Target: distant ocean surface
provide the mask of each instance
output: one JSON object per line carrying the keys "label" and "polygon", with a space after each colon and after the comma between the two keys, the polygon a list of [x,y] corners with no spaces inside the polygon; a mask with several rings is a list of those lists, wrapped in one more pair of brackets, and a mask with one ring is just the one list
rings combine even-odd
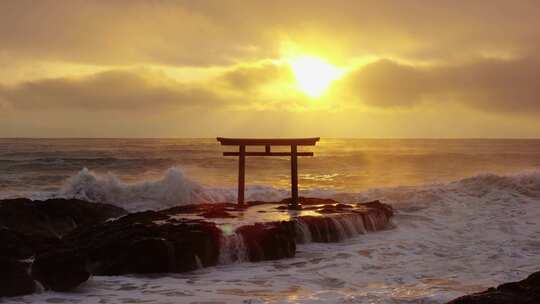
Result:
{"label": "distant ocean surface", "polygon": [[[521,279],[540,268],[540,140],[426,139],[322,139],[317,146],[301,148],[315,153],[315,157],[302,157],[299,161],[300,195],[333,198],[347,203],[379,199],[397,209],[393,229],[357,237],[337,244],[300,244],[296,258],[277,261],[223,265],[203,269],[188,274],[153,277],[94,277],[75,292],[66,294],[49,292],[11,299],[13,303],[302,303],[442,303],[463,294],[482,290],[504,282]],[[119,205],[131,211],[164,208],[179,204],[236,200],[237,158],[221,156],[225,149],[214,139],[0,139],[0,198],[25,197],[41,199],[51,197],[73,197]],[[277,200],[289,196],[290,164],[288,158],[270,158],[248,157],[246,166],[247,200]]]}
{"label": "distant ocean surface", "polygon": [[[121,192],[122,187],[132,185],[145,186],[132,188],[129,192],[138,191],[140,197],[132,196],[128,199],[160,204],[187,203],[191,200],[234,199],[238,168],[237,157],[223,157],[221,152],[235,147],[221,147],[215,139],[0,139],[0,197],[14,197],[18,196],[41,198],[59,195],[73,195],[108,201],[122,198],[106,191]],[[317,146],[302,148],[315,153],[315,157],[301,157],[299,161],[300,189],[355,193],[375,188],[444,183],[482,174],[512,175],[518,173],[540,171],[540,140],[411,139],[322,139]],[[290,179],[290,163],[288,157],[248,157],[246,168],[246,180],[252,199],[263,199],[266,194],[270,200],[282,189],[288,192]],[[194,189],[186,189],[200,185],[215,190],[212,194],[197,198],[185,194]]]}

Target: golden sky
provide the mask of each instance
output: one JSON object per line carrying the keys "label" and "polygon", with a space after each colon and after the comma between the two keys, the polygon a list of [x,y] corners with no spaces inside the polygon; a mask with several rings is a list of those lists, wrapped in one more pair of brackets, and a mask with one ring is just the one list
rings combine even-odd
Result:
{"label": "golden sky", "polygon": [[0,137],[190,137],[245,136],[402,137],[540,137],[540,3],[536,1],[278,1],[203,1],[18,1],[0,1]]}

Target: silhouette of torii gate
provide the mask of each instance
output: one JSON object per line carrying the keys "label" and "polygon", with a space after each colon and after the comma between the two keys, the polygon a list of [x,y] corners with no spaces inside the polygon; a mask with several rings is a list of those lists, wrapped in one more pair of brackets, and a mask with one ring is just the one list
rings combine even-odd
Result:
{"label": "silhouette of torii gate", "polygon": [[[238,204],[243,205],[244,203],[245,175],[245,156],[291,156],[291,201],[289,205],[289,209],[301,209],[298,199],[298,179],[297,156],[314,156],[313,152],[297,152],[297,146],[314,146],[320,139],[319,137],[313,138],[227,138],[217,137],[217,139],[223,146],[239,146],[239,152],[224,152],[222,156],[239,156],[238,193]],[[246,152],[246,146],[265,146],[265,152]],[[290,146],[290,152],[271,152],[271,146]]]}

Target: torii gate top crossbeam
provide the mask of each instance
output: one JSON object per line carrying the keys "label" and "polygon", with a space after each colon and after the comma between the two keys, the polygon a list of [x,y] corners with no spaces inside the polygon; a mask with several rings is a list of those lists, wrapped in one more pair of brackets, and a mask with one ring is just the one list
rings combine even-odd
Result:
{"label": "torii gate top crossbeam", "polygon": [[302,146],[314,146],[320,139],[319,137],[311,138],[229,138],[217,137],[217,140],[223,145],[233,145],[256,146],[264,146],[268,145],[273,146],[289,146],[293,145]]}

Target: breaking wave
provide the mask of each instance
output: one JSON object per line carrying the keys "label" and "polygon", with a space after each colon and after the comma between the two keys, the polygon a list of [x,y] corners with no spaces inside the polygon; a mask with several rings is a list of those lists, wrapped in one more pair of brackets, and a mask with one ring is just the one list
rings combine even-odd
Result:
{"label": "breaking wave", "polygon": [[[301,195],[333,198],[343,202],[365,201],[375,199],[391,204],[397,211],[392,220],[394,229],[348,238],[367,230],[358,222],[331,222],[340,232],[341,244],[312,243],[317,237],[306,222],[297,221],[300,249],[295,258],[267,263],[233,265],[246,260],[245,243],[236,233],[225,236],[219,258],[220,265],[211,270],[198,272],[194,281],[174,276],[152,277],[96,277],[84,287],[98,298],[108,302],[120,302],[128,298],[138,297],[152,303],[185,301],[185,291],[206,302],[240,302],[244,300],[257,303],[289,303],[289,289],[302,281],[301,292],[294,301],[300,303],[442,303],[467,293],[478,292],[503,282],[516,281],[537,270],[540,263],[540,244],[538,240],[540,211],[540,170],[513,175],[482,174],[447,183],[412,186],[377,188],[366,191],[345,193],[320,189],[302,191]],[[236,199],[236,188],[213,188],[202,185],[186,177],[179,168],[170,168],[162,177],[155,180],[127,183],[110,174],[97,174],[85,169],[67,180],[61,192],[65,196],[112,203],[130,210],[159,209],[178,204],[232,200]],[[275,200],[288,196],[288,191],[267,186],[249,186],[246,192],[248,200]],[[57,294],[43,293],[28,296],[26,303],[57,300]],[[273,298],[260,300],[260,294],[251,292],[261,288],[260,282],[264,282],[265,294]],[[77,303],[84,303],[88,298],[78,295],[70,299]],[[118,288],[119,283],[137,288]],[[235,293],[223,294],[224,289]]]}
{"label": "breaking wave", "polygon": [[160,209],[181,204],[222,201],[226,197],[219,197],[199,184],[187,178],[179,168],[174,167],[167,170],[164,176],[160,179],[148,181],[143,181],[135,183],[125,183],[112,174],[97,174],[85,168],[67,180],[60,191],[59,196],[113,204],[131,211],[150,209]]}
{"label": "breaking wave", "polygon": [[[179,167],[168,168],[162,178],[154,180],[147,180],[134,183],[125,183],[113,174],[97,174],[85,168],[67,180],[59,192],[58,196],[112,204],[122,207],[130,211],[153,209],[161,209],[183,204],[236,201],[236,188],[217,188],[205,186],[192,180],[185,175]],[[480,201],[488,201],[540,199],[540,171],[530,171],[515,175],[502,176],[493,174],[483,174],[444,184],[434,184],[420,186],[377,188],[361,192],[338,192],[331,190],[313,189],[301,191],[300,195],[334,199],[344,202],[354,202],[378,199],[405,210],[416,210],[425,208],[437,203],[446,204],[453,202],[460,202],[468,204]],[[289,195],[288,190],[276,188],[264,185],[251,185],[246,188],[246,200],[273,201],[281,200]]]}

